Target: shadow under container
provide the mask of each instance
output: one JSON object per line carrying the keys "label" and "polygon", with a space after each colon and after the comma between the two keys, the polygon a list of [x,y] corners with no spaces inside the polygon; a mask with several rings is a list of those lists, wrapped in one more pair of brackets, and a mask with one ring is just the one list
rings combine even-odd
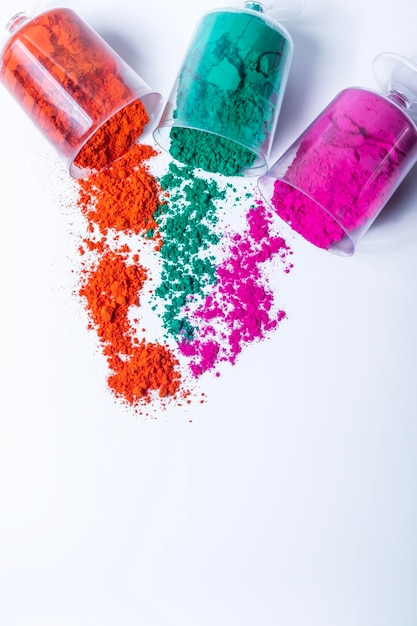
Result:
{"label": "shadow under container", "polygon": [[406,112],[408,104],[399,93],[391,93],[387,97],[363,88],[349,88],[339,93],[329,105],[276,162],[265,175],[259,178],[258,185],[263,196],[282,219],[307,240],[319,247],[344,256],[352,255],[358,243],[417,160],[417,128]]}
{"label": "shadow under container", "polygon": [[109,165],[127,152],[142,134],[145,128],[155,120],[161,110],[162,100],[160,94],[154,92],[115,52],[104,40],[70,9],[60,8],[41,13],[31,18],[22,13],[15,15],[8,23],[9,38],[0,54],[0,80],[50,143],[57,151],[73,178],[82,178]]}
{"label": "shadow under container", "polygon": [[173,87],[159,123],[154,132],[154,137],[158,144],[179,161],[204,170],[229,175],[259,175],[267,171],[268,160],[286,85],[293,52],[293,43],[288,33],[276,22],[257,10],[231,9],[208,12],[198,24],[188,48],[183,64]]}

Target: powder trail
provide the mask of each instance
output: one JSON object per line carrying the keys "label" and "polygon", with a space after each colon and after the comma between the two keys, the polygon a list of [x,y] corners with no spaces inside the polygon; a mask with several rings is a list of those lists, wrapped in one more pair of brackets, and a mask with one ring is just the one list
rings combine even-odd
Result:
{"label": "powder trail", "polygon": [[162,305],[161,319],[166,332],[177,340],[193,338],[194,330],[188,315],[188,307],[205,296],[207,287],[216,281],[216,263],[214,251],[219,242],[219,235],[216,228],[226,195],[225,189],[221,189],[216,180],[199,176],[191,167],[170,163],[168,170],[158,181],[164,192],[159,210],[153,215],[163,242],[160,249],[162,267],[161,282],[155,290],[155,310],[160,311]]}
{"label": "powder trail", "polygon": [[175,399],[179,403],[189,400],[189,391],[184,388],[178,360],[171,348],[164,342],[152,342],[137,338],[139,319],[131,320],[129,315],[134,306],[139,318],[140,300],[149,272],[140,264],[138,252],[134,252],[138,237],[158,250],[161,244],[157,224],[152,217],[158,206],[160,190],[156,179],[151,175],[149,161],[157,154],[150,146],[136,145],[125,156],[110,167],[84,180],[78,181],[78,206],[87,223],[87,233],[79,250],[84,258],[79,294],[86,304],[91,329],[95,330],[109,367],[108,386],[114,395],[129,405],[137,408],[150,403],[156,394],[162,399]]}
{"label": "powder trail", "polygon": [[272,214],[260,201],[246,213],[248,226],[244,233],[231,235],[228,240],[228,255],[217,269],[217,281],[202,305],[192,314],[191,318],[197,329],[196,336],[193,340],[181,342],[179,346],[181,353],[190,359],[190,369],[196,378],[224,361],[234,365],[244,347],[256,341],[263,340],[286,316],[285,311],[276,308],[274,292],[268,284],[268,280],[264,270],[267,262],[277,258],[283,263],[284,272],[288,273],[293,267],[288,258],[292,253],[282,237],[271,234]]}

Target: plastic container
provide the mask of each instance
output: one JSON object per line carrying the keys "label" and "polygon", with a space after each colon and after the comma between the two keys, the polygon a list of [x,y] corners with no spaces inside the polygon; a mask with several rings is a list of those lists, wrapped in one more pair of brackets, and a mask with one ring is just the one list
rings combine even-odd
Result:
{"label": "plastic container", "polygon": [[115,52],[104,40],[70,9],[59,8],[39,13],[30,19],[24,12],[16,12],[6,23],[8,35],[0,53],[0,80],[59,154],[72,177],[80,178],[109,165],[124,154],[134,144],[144,131],[159,115],[162,104],[161,95],[153,91]]}
{"label": "plastic container", "polygon": [[[277,22],[263,13],[269,8],[258,2],[240,2],[241,8],[230,7],[224,10],[215,10],[208,13],[198,23],[159,123],[153,134],[157,143],[179,161],[207,171],[228,175],[258,175],[267,172],[270,151],[285,90],[293,52],[293,42],[287,31]],[[294,2],[291,10],[284,17],[292,17],[298,8],[301,2]]]}
{"label": "plastic container", "polygon": [[321,248],[346,256],[352,255],[361,239],[417,160],[417,133],[415,112],[417,101],[417,66],[405,58],[389,53],[381,53],[374,61],[375,76],[385,95],[361,88],[350,88],[340,92],[324,110],[264,175],[259,178],[258,185],[261,193],[283,220],[310,242]]}

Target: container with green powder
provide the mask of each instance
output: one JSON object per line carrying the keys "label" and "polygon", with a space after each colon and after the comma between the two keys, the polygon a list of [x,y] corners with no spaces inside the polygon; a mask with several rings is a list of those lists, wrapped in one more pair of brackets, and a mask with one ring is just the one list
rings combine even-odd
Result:
{"label": "container with green powder", "polygon": [[243,2],[243,8],[230,8],[208,12],[198,24],[159,124],[154,133],[155,140],[177,160],[197,168],[226,175],[261,175],[265,172],[286,85],[293,51],[292,39],[285,29],[277,22],[264,14],[263,4],[257,2]]}

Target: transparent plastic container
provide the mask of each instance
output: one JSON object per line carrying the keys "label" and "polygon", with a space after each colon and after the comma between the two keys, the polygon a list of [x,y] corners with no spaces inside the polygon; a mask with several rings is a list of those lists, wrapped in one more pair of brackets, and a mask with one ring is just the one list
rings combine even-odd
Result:
{"label": "transparent plastic container", "polygon": [[[267,171],[270,151],[286,86],[293,53],[293,42],[287,31],[274,19],[263,12],[277,9],[259,2],[234,2],[241,7],[230,7],[212,11],[204,15],[197,25],[162,115],[154,134],[157,143],[179,161],[207,171],[228,175],[259,175]],[[280,13],[281,18],[288,19],[298,13],[303,2],[294,1],[290,10]]]}
{"label": "transparent plastic container", "polygon": [[[109,165],[123,155],[158,117],[162,104],[162,96],[151,89],[115,51],[71,9],[58,8],[38,13],[32,18],[22,11],[15,12],[6,22],[7,38],[0,51],[0,80],[42,133],[57,151],[72,177],[82,178]],[[9,1],[9,9],[16,4]]]}
{"label": "transparent plastic container", "polygon": [[407,59],[391,53],[382,53],[374,59],[374,74],[385,95],[357,87],[345,89],[337,95],[324,110],[264,175],[257,180],[262,194],[282,219],[307,240],[319,247],[344,256],[353,255],[357,245],[417,160],[417,137],[416,116],[417,94],[417,65]]}

